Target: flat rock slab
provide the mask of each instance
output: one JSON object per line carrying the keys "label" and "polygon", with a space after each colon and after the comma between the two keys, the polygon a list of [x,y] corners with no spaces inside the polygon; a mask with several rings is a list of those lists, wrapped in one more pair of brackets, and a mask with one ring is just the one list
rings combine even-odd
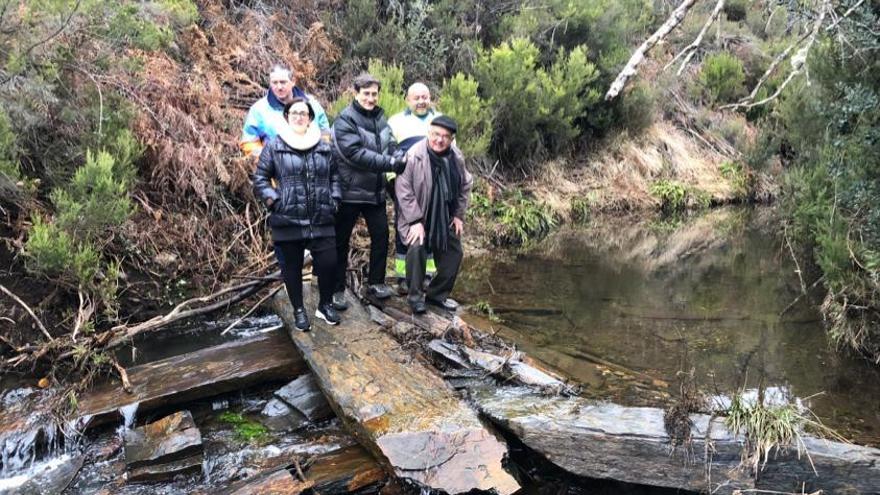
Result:
{"label": "flat rock slab", "polygon": [[740,467],[742,438],[734,436],[725,428],[721,419],[703,415],[692,415],[692,442],[689,448],[672,448],[672,440],[664,429],[664,411],[656,408],[626,407],[577,398],[547,397],[524,388],[480,389],[472,391],[472,397],[482,412],[520,438],[525,444],[565,470],[580,476],[611,479],[633,483],[729,495],[738,490],[766,490],[788,493],[809,493],[819,490],[835,494],[880,493],[880,450],[806,437],[804,441],[810,455],[809,460],[793,451],[783,451],[772,457],[756,481],[749,470]]}
{"label": "flat rock slab", "polygon": [[196,426],[189,411],[180,411],[154,422],[135,429],[126,431],[124,441],[125,458],[128,469],[132,470],[143,467],[165,464],[174,461],[199,455],[203,452],[202,438],[199,430]]}
{"label": "flat rock slab", "polygon": [[290,380],[306,371],[306,366],[285,332],[279,329],[264,334],[129,368],[127,373],[133,389],[133,393],[125,393],[119,383],[107,383],[88,392],[79,399],[81,418],[91,418],[91,425],[120,420],[118,411],[121,407],[138,404],[141,411],[163,406],[193,401],[197,399],[231,391],[269,380]]}
{"label": "flat rock slab", "polygon": [[200,453],[190,457],[174,460],[163,464],[147,465],[128,471],[128,481],[134,483],[144,483],[166,481],[171,480],[180,475],[189,476],[202,473],[203,455]]}
{"label": "flat rock slab", "polygon": [[304,415],[309,421],[316,422],[332,417],[334,414],[327,400],[318,386],[313,374],[308,373],[299,377],[275,392],[274,395],[286,404],[292,407]]}
{"label": "flat rock slab", "polygon": [[[342,314],[343,324],[332,327],[315,320],[309,333],[291,330],[291,337],[311,369],[334,410],[359,441],[395,476],[411,480],[420,485],[454,494],[477,490],[494,490],[500,494],[511,494],[520,486],[501,466],[508,449],[480,422],[475,411],[457,397],[442,379],[402,350],[398,344],[370,319],[369,313],[349,296],[351,308]],[[292,308],[285,291],[280,291],[273,300],[274,308],[289,329],[294,329]],[[311,287],[305,287],[306,305],[314,308],[316,296]]]}
{"label": "flat rock slab", "polygon": [[298,495],[307,489],[311,489],[315,483],[308,481],[298,481],[287,469],[281,469],[271,472],[265,473],[237,482],[228,488],[217,492],[217,495]]}
{"label": "flat rock slab", "polygon": [[0,480],[0,494],[30,495],[60,494],[65,490],[82,467],[85,457],[84,455],[63,455],[48,462],[42,463],[28,473]]}
{"label": "flat rock slab", "polygon": [[314,483],[314,491],[324,495],[343,494],[380,486],[387,478],[385,471],[377,462],[373,456],[359,445],[353,445],[335,451],[320,455],[310,464],[305,473],[306,480]]}

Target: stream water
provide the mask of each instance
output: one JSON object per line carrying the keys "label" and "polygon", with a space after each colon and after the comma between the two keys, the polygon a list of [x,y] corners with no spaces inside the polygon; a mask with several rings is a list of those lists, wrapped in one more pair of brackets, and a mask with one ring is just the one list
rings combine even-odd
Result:
{"label": "stream water", "polygon": [[[527,352],[586,384],[587,394],[630,405],[664,404],[677,390],[679,372],[693,370],[697,387],[710,394],[731,394],[744,387],[776,387],[806,401],[822,421],[858,443],[875,446],[880,442],[880,369],[861,358],[831,348],[813,297],[798,299],[802,286],[788,247],[780,233],[773,209],[732,208],[711,211],[698,217],[674,221],[617,218],[562,230],[536,245],[519,252],[473,256],[466,261],[456,293],[465,302],[490,308],[507,328],[507,335]],[[803,282],[808,288],[818,275],[802,272]]]}

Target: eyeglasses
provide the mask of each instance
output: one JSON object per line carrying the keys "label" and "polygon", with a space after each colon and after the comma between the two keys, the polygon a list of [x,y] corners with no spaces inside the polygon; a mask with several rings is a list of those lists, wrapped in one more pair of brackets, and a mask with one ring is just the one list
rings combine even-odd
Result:
{"label": "eyeglasses", "polygon": [[438,132],[430,131],[429,133],[429,137],[433,139],[438,139],[444,141],[451,141],[454,137],[450,134],[446,134]]}
{"label": "eyeglasses", "polygon": [[296,112],[294,111],[290,111],[288,115],[292,117],[297,117],[306,118],[310,117],[309,112],[305,111]]}

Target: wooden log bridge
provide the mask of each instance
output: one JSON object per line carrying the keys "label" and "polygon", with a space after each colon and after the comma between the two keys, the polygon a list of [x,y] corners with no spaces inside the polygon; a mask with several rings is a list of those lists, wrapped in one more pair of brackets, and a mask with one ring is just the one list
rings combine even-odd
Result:
{"label": "wooden log bridge", "polygon": [[[273,298],[273,307],[291,331],[291,337],[312,371],[334,410],[363,446],[373,453],[392,475],[415,482],[423,487],[454,494],[478,490],[493,490],[500,495],[511,494],[520,488],[516,480],[502,468],[502,461],[507,453],[506,445],[484,426],[473,409],[459,398],[443,379],[402,349],[400,345],[371,320],[369,312],[349,295],[351,307],[343,313],[343,323],[337,326],[329,326],[313,317],[311,332],[303,333],[295,329],[292,310],[286,291],[281,291]],[[304,286],[306,307],[316,307],[316,290]]]}

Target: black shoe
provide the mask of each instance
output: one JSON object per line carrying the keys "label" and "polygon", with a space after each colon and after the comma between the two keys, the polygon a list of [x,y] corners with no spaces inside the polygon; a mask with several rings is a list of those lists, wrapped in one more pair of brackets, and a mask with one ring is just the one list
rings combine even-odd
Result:
{"label": "black shoe", "polygon": [[324,320],[327,324],[332,325],[336,325],[340,323],[341,319],[339,315],[331,303],[326,303],[318,306],[316,310],[315,316]]}
{"label": "black shoe", "polygon": [[448,298],[442,301],[431,299],[426,298],[426,303],[432,305],[437,306],[449,311],[454,311],[459,308],[459,303],[450,298]]}
{"label": "black shoe", "polygon": [[339,311],[343,311],[348,309],[349,305],[346,299],[343,291],[333,293],[332,300],[332,305],[335,310]]}
{"label": "black shoe", "polygon": [[310,322],[304,307],[299,307],[294,309],[295,327],[299,330],[303,332],[308,332],[310,329]]}
{"label": "black shoe", "polygon": [[376,284],[368,286],[368,294],[372,295],[378,299],[387,299],[393,295],[391,288],[384,284]]}
{"label": "black shoe", "polygon": [[427,308],[424,301],[409,301],[409,305],[411,309],[414,314],[422,314],[426,312]]}

